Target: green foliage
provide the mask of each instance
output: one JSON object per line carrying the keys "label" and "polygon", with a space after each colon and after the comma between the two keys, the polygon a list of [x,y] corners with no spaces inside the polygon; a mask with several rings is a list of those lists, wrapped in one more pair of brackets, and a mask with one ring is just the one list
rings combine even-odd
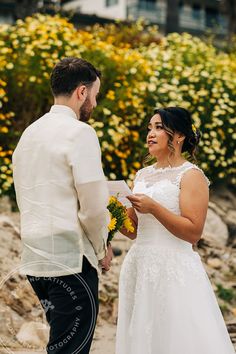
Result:
{"label": "green foliage", "polygon": [[125,25],[120,23],[109,25],[103,27],[96,25],[87,30],[77,29],[64,18],[39,15],[20,20],[14,25],[0,25],[0,100],[1,104],[0,121],[0,163],[4,170],[0,177],[0,193],[8,193],[12,185],[10,157],[21,133],[29,124],[47,111],[52,103],[52,97],[49,86],[50,72],[57,61],[66,56],[82,56],[102,70],[102,87],[98,106],[90,122],[96,130],[101,143],[105,173],[110,180],[124,178],[132,182],[136,171],[141,167],[141,160],[145,153],[146,121],[152,116],[154,107],[179,105],[190,110],[196,125],[202,131],[203,135],[199,148],[199,164],[214,183],[223,181],[236,184],[235,174],[236,170],[236,135],[235,131],[236,117],[235,113],[236,77],[235,50],[228,53],[219,52],[210,44],[188,34],[172,34],[165,37],[160,36],[155,27],[146,28],[142,22]]}
{"label": "green foliage", "polygon": [[233,303],[231,302],[236,299],[235,294],[233,289],[228,289],[224,288],[221,284],[217,284],[217,294],[219,298],[229,303]]}

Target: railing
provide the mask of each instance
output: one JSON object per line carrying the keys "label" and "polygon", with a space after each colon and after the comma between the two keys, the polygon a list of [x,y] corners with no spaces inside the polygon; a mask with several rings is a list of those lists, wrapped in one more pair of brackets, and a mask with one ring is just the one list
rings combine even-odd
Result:
{"label": "railing", "polygon": [[149,1],[138,1],[136,4],[128,5],[127,9],[127,13],[128,17],[130,17],[134,19],[137,19],[141,17],[146,19],[151,22],[159,24],[165,24],[166,18],[166,12],[165,8],[161,4],[148,2]]}
{"label": "railing", "polygon": [[187,8],[187,9],[184,8],[180,10],[179,17],[179,22],[180,28],[204,31],[205,29],[205,14],[204,10],[198,9],[200,10],[191,10],[191,8]]}
{"label": "railing", "polygon": [[226,34],[227,32],[227,27],[228,25],[226,17],[222,15],[219,15],[214,18],[211,16],[209,19],[207,15],[203,10],[200,10],[198,16],[184,13],[180,14],[180,28],[203,31],[212,30],[216,33],[221,34]]}
{"label": "railing", "polygon": [[[221,34],[227,34],[227,19],[225,16],[221,15],[216,16],[215,19],[210,19],[206,13],[203,9],[180,8],[179,13],[179,25],[180,29],[193,30],[203,32],[209,29],[214,29],[214,32]],[[165,3],[153,3],[146,1],[139,1],[135,4],[129,5],[127,8],[128,17],[135,19],[142,17],[146,19],[151,22],[156,23],[161,25],[165,25],[166,21],[166,7]]]}

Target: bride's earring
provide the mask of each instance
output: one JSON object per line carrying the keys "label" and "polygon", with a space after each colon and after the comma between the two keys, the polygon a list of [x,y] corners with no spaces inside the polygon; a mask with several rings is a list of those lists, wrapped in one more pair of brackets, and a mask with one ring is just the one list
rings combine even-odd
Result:
{"label": "bride's earring", "polygon": [[180,144],[180,141],[177,141],[178,144]]}

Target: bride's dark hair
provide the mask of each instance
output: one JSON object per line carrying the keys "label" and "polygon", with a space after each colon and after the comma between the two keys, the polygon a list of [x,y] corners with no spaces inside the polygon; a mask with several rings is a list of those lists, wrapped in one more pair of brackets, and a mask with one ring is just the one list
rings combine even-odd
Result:
{"label": "bride's dark hair", "polygon": [[[196,160],[195,156],[200,139],[201,135],[199,129],[195,128],[192,118],[190,114],[186,109],[179,107],[168,107],[166,108],[154,109],[154,114],[159,114],[162,121],[163,127],[168,135],[169,136],[168,145],[170,152],[174,152],[173,139],[174,133],[177,132],[182,133],[185,137],[184,142],[182,148],[182,153],[187,152],[192,160]],[[147,156],[144,161],[148,163],[149,158]]]}

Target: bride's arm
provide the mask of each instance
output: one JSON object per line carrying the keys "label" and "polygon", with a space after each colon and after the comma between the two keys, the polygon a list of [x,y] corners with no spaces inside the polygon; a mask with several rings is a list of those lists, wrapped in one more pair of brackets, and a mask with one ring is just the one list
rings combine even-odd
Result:
{"label": "bride's arm", "polygon": [[129,232],[123,227],[120,231],[122,234],[133,240],[134,239],[136,238],[137,234],[137,229],[138,221],[137,216],[133,207],[127,209],[127,213],[131,221],[132,225],[134,229],[134,232]]}
{"label": "bride's arm", "polygon": [[163,206],[159,203],[150,198],[145,195],[135,195],[127,198],[132,202],[133,207],[142,213],[150,213],[170,232],[177,237],[193,244],[197,242],[201,237],[206,217],[209,198],[209,192],[205,177],[203,175],[200,171],[192,169],[186,173],[182,178],[179,203],[180,207],[181,215],[177,215]]}

